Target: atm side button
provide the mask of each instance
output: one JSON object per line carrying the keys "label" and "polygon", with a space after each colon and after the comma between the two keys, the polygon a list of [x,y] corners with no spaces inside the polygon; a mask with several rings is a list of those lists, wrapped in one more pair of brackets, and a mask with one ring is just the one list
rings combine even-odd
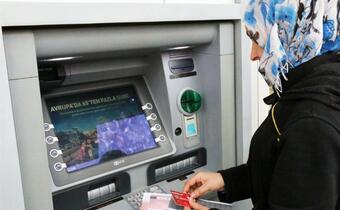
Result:
{"label": "atm side button", "polygon": [[49,123],[45,123],[43,124],[44,130],[45,132],[50,131],[52,129],[54,129],[54,125]]}

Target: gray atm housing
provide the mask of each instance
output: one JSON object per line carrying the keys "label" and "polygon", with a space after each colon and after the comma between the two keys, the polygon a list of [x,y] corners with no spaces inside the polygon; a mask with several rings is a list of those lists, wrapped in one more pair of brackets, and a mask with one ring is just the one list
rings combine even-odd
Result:
{"label": "gray atm housing", "polygon": [[[148,185],[148,179],[147,174],[151,164],[157,164],[157,158],[161,158],[156,153],[152,163],[146,163],[141,159],[141,164],[119,169],[109,169],[91,176],[84,176],[80,175],[80,179],[66,180],[57,186],[54,179],[52,168],[49,168],[48,155],[43,124],[46,117],[43,106],[44,102],[39,83],[39,66],[59,65],[65,68],[65,79],[60,88],[69,89],[78,85],[84,86],[101,82],[108,84],[115,85],[115,81],[127,79],[131,77],[138,78],[144,82],[156,107],[167,136],[173,143],[173,150],[167,154],[168,158],[179,157],[183,154],[202,148],[206,149],[206,165],[195,170],[210,170],[214,171],[227,167],[236,166],[235,74],[234,35],[234,25],[230,22],[217,22],[203,23],[194,23],[125,25],[81,26],[45,28],[8,28],[4,30],[4,41],[11,93],[25,204],[26,210],[53,210],[53,195],[98,179],[118,171],[123,172],[129,175],[131,193]],[[189,139],[185,138],[185,134],[175,135],[175,128],[183,128],[183,115],[178,109],[177,102],[178,94],[185,88],[194,89],[202,95],[203,101],[202,107],[197,114],[199,133],[197,138]],[[193,58],[195,75],[176,78],[171,77],[172,73],[169,68],[169,61],[183,58]],[[166,190],[181,190],[184,182],[175,178],[170,181],[160,181],[156,184]],[[132,209],[124,199],[101,208],[103,209]],[[61,57],[75,57],[67,61],[55,61]],[[88,169],[84,169],[82,173],[86,173]]]}

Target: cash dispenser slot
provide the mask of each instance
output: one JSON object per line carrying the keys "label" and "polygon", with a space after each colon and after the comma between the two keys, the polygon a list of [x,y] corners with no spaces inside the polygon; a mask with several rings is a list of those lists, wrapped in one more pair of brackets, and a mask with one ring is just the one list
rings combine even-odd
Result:
{"label": "cash dispenser slot", "polygon": [[173,157],[167,159],[160,162],[154,163],[149,166],[147,173],[148,181],[148,186],[164,180],[171,180],[179,178],[195,169],[206,165],[207,159],[206,148],[199,148],[199,149]]}
{"label": "cash dispenser slot", "polygon": [[55,210],[64,210],[87,209],[95,209],[99,206],[101,207],[117,201],[121,200],[121,196],[127,194],[131,192],[130,178],[129,174],[125,173],[115,174],[111,175],[70,188],[53,194],[53,202]]}

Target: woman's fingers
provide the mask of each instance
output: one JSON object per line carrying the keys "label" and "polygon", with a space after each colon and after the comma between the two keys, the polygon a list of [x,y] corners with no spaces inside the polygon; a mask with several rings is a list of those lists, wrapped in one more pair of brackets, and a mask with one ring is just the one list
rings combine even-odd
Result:
{"label": "woman's fingers", "polygon": [[207,185],[209,184],[204,184],[202,185],[196,189],[195,189],[193,193],[191,193],[191,197],[193,198],[197,198],[205,194],[210,191],[210,186]]}
{"label": "woman's fingers", "polygon": [[197,198],[203,195],[212,189],[212,186],[210,186],[213,182],[214,177],[213,176],[212,177],[213,173],[200,172],[187,181],[184,187],[183,193],[190,193],[192,198]]}
{"label": "woman's fingers", "polygon": [[199,172],[198,174],[197,174],[187,181],[184,187],[183,192],[185,193],[189,193],[191,188],[193,187],[201,181],[200,174]]}

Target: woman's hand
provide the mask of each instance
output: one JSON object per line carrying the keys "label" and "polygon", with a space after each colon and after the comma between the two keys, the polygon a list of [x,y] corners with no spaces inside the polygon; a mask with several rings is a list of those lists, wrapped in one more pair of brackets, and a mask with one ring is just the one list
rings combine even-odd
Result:
{"label": "woman's hand", "polygon": [[[190,206],[191,204],[192,209],[197,210],[208,210],[210,209],[206,207],[199,204],[194,200],[196,199],[190,198],[189,200]],[[182,210],[191,210],[190,208],[186,207]]]}
{"label": "woman's hand", "polygon": [[224,185],[224,182],[222,177],[221,174],[217,173],[207,172],[200,172],[186,182],[183,192],[185,193],[189,193],[190,194],[192,198],[197,198],[211,191],[217,191],[223,189]]}

